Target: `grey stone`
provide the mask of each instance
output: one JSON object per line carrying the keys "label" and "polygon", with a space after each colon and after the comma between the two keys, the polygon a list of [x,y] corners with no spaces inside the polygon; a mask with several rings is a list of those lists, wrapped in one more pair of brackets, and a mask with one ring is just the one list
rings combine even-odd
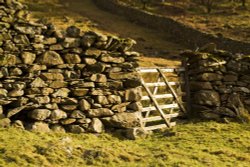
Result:
{"label": "grey stone", "polygon": [[90,48],[86,50],[84,54],[89,57],[97,58],[104,52],[101,50],[99,50],[95,48]]}
{"label": "grey stone", "polygon": [[109,73],[109,78],[116,80],[129,79],[138,78],[138,76],[139,78],[138,73],[134,72],[120,72],[116,73]]}
{"label": "grey stone", "polygon": [[51,132],[51,131],[48,124],[43,122],[33,122],[35,123],[31,123],[27,125],[27,129],[31,131],[38,132]]}
{"label": "grey stone", "polygon": [[223,80],[227,82],[233,82],[238,80],[238,76],[236,75],[224,75],[224,76]]}
{"label": "grey stone", "polygon": [[129,89],[125,91],[125,100],[128,101],[132,102],[135,101],[140,101],[142,97],[142,91],[140,87],[137,88]]}
{"label": "grey stone", "polygon": [[107,82],[107,80],[106,75],[102,74],[93,74],[90,78],[91,81],[96,82],[101,82],[102,83]]}
{"label": "grey stone", "polygon": [[24,90],[16,89],[9,91],[8,94],[9,97],[19,97],[24,95]]}
{"label": "grey stone", "polygon": [[45,72],[47,73],[43,73],[40,75],[40,79],[41,78],[45,81],[49,81],[47,80],[54,81],[59,81],[57,80],[61,81],[64,80],[64,76],[60,73],[49,73]]}
{"label": "grey stone", "polygon": [[126,108],[127,106],[128,104],[129,106],[129,102],[125,103],[123,103],[112,106],[111,110],[117,112],[124,112],[128,109]]}
{"label": "grey stone", "polygon": [[64,55],[64,60],[65,58],[66,63],[71,64],[77,64],[81,63],[81,59],[79,55],[77,54],[67,53],[69,54]]}
{"label": "grey stone", "polygon": [[31,98],[29,99],[35,103],[40,104],[47,104],[51,102],[51,100],[49,96],[36,96],[38,97]]}
{"label": "grey stone", "polygon": [[45,81],[40,78],[38,76],[36,79],[31,82],[30,86],[33,88],[38,88],[45,87],[48,85],[44,82]]}
{"label": "grey stone", "polygon": [[68,83],[64,81],[56,80],[58,81],[50,81],[46,83],[49,83],[49,87],[52,88],[57,89],[67,87],[67,85]]}
{"label": "grey stone", "polygon": [[213,88],[211,83],[209,82],[190,82],[190,90],[193,91],[208,90],[212,90]]}
{"label": "grey stone", "polygon": [[64,125],[69,125],[74,123],[75,121],[76,123],[76,119],[72,118],[65,118],[67,119],[60,120],[60,123]]}
{"label": "grey stone", "polygon": [[72,90],[72,94],[75,96],[80,97],[87,95],[87,94],[89,91],[89,89],[83,88],[76,88]]}
{"label": "grey stone", "polygon": [[88,57],[83,59],[85,64],[90,65],[96,64],[97,60],[94,58],[90,58]]}
{"label": "grey stone", "polygon": [[97,133],[102,133],[104,130],[104,126],[101,120],[97,118],[93,118],[88,129],[90,132]]}
{"label": "grey stone", "polygon": [[14,65],[18,63],[18,59],[17,61],[18,58],[14,55],[10,54],[5,54],[1,56],[0,65],[1,66],[9,66]]}
{"label": "grey stone", "polygon": [[127,109],[130,109],[134,111],[142,111],[142,109],[143,107],[141,102],[136,102],[129,104],[127,107]]}
{"label": "grey stone", "polygon": [[67,113],[59,109],[55,109],[57,110],[52,110],[51,112],[50,119],[53,120],[58,120],[67,118]]}
{"label": "grey stone", "polygon": [[144,128],[128,128],[130,129],[126,129],[125,137],[131,140],[142,139],[140,138],[145,138],[147,137],[149,133],[144,130],[142,129]]}
{"label": "grey stone", "polygon": [[122,102],[122,100],[120,96],[114,95],[108,95],[108,97],[107,98],[109,103],[112,104],[118,104]]}
{"label": "grey stone", "polygon": [[45,38],[43,42],[44,44],[48,45],[52,45],[57,43],[57,39],[55,37],[51,37],[49,38]]}
{"label": "grey stone", "polygon": [[71,91],[67,88],[62,88],[58,89],[54,94],[53,92],[52,97],[68,97],[70,92]]}
{"label": "grey stone", "polygon": [[138,78],[130,78],[132,79],[128,79],[124,82],[124,86],[127,88],[133,88],[138,87],[142,85],[141,82],[142,81]]}
{"label": "grey stone", "polygon": [[87,71],[95,73],[100,73],[104,72],[105,68],[105,65],[102,63],[95,63],[97,64],[89,65],[86,67]]}
{"label": "grey stone", "polygon": [[47,69],[47,66],[45,65],[41,65],[35,64],[31,66],[28,70],[28,71],[33,73],[33,72],[45,70]]}
{"label": "grey stone", "polygon": [[203,81],[217,81],[222,80],[223,76],[221,74],[211,73],[204,73],[197,76],[197,78],[198,80]]}
{"label": "grey stone", "polygon": [[107,125],[108,126],[120,128],[128,128],[141,127],[141,113],[139,112],[130,113],[122,112],[123,113],[118,113],[113,116],[110,118],[104,118],[102,119],[104,124],[106,123]]}
{"label": "grey stone", "polygon": [[82,111],[78,110],[74,110],[70,115],[71,118],[82,119],[82,118],[86,118],[85,112],[84,114]]}
{"label": "grey stone", "polygon": [[47,119],[49,116],[50,118],[51,112],[51,111],[47,109],[36,109],[32,111],[28,114],[29,117],[35,120],[39,120],[41,121]]}
{"label": "grey stone", "polygon": [[119,56],[114,56],[107,54],[103,54],[100,59],[102,61],[108,63],[124,63],[125,61],[125,59],[123,57]]}
{"label": "grey stone", "polygon": [[85,111],[90,109],[91,107],[90,103],[86,100],[85,99],[81,99],[79,102],[79,108],[81,111]]}
{"label": "grey stone", "polygon": [[16,67],[17,68],[10,69],[9,71],[9,75],[12,76],[19,76],[23,74],[22,70],[21,69]]}
{"label": "grey stone", "polygon": [[78,38],[72,38],[66,37],[63,42],[63,46],[66,48],[75,48],[80,46],[80,39]]}
{"label": "grey stone", "polygon": [[60,133],[65,133],[66,132],[63,126],[62,126],[58,124],[54,124],[56,125],[51,125],[50,128],[53,132]]}
{"label": "grey stone", "polygon": [[4,127],[2,128],[9,127],[10,126],[11,120],[8,118],[2,118],[4,119],[0,119],[0,127]]}
{"label": "grey stone", "polygon": [[67,35],[69,37],[79,37],[80,35],[80,29],[75,26],[71,26],[66,29]]}
{"label": "grey stone", "polygon": [[96,96],[95,99],[96,103],[103,105],[105,105],[109,104],[109,102],[106,96]]}
{"label": "grey stone", "polygon": [[60,108],[65,111],[69,111],[72,112],[72,111],[77,109],[78,105],[74,104],[76,105],[72,104],[70,105],[60,105]]}
{"label": "grey stone", "polygon": [[92,109],[88,110],[88,112],[87,113],[90,118],[97,117],[103,117],[115,115],[114,114],[110,109],[106,108],[99,108],[97,109]]}
{"label": "grey stone", "polygon": [[22,107],[18,107],[13,109],[8,110],[7,116],[8,118],[12,117],[12,116],[17,114],[26,108],[26,106],[20,106]]}
{"label": "grey stone", "polygon": [[15,120],[11,125],[12,127],[24,130],[25,128],[23,122],[20,120]]}
{"label": "grey stone", "polygon": [[192,101],[196,104],[202,105],[215,106],[220,106],[221,102],[220,101],[220,95],[215,91],[201,90],[203,91],[200,91],[194,94],[194,101]]}
{"label": "grey stone", "polygon": [[0,88],[0,97],[7,97],[8,91],[6,89]]}
{"label": "grey stone", "polygon": [[80,133],[84,133],[85,131],[85,129],[78,125],[70,125],[68,126],[67,127],[69,132],[79,134]]}
{"label": "grey stone", "polygon": [[57,52],[53,51],[48,51],[46,52],[42,55],[38,57],[36,61],[38,64],[49,65],[57,65],[64,64],[64,62],[60,55]]}

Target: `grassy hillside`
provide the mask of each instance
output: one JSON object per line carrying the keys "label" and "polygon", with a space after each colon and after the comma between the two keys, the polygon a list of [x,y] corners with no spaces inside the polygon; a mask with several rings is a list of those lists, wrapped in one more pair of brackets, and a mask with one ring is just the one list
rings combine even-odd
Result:
{"label": "grassy hillside", "polygon": [[0,166],[6,166],[10,167],[21,166],[46,166],[50,167],[95,166],[117,166],[142,167],[169,166],[173,167],[194,166],[216,166],[221,167],[225,166],[246,167],[250,165],[250,125],[233,123],[227,124],[221,124],[213,122],[205,123],[190,123],[177,126],[176,129],[171,132],[156,133],[148,138],[134,141],[127,140],[119,136],[113,136],[109,134],[103,134],[99,135],[91,134],[82,134],[78,135],[72,134],[52,134],[36,133],[9,128],[10,129],[0,129]]}
{"label": "grassy hillside", "polygon": [[[210,2],[213,2],[211,13],[207,13],[206,9],[206,5],[202,5],[200,0],[165,0],[165,2],[154,0],[156,1],[151,0],[151,4],[149,2],[146,10],[155,13],[169,17],[173,18],[175,20],[199,30],[221,36],[229,37],[230,38],[243,41],[250,42],[250,2],[247,0],[245,7],[242,7],[240,1],[232,0],[210,0]],[[142,4],[140,0],[118,0],[120,1],[139,8],[142,9]]]}
{"label": "grassy hillside", "polygon": [[168,38],[165,34],[164,37],[160,32],[132,23],[125,18],[103,11],[96,7],[92,0],[45,0],[41,1],[35,0],[20,0],[27,4],[31,13],[31,18],[35,20],[40,19],[45,20],[54,24],[59,28],[64,28],[70,25],[75,25],[79,27],[83,31],[87,31],[92,30],[101,32],[107,34],[115,35],[128,38],[129,37],[135,39],[137,42],[133,49],[143,54],[139,62],[141,66],[169,66],[180,65],[179,56],[178,58],[179,52],[186,48],[178,44],[173,43],[166,40]]}

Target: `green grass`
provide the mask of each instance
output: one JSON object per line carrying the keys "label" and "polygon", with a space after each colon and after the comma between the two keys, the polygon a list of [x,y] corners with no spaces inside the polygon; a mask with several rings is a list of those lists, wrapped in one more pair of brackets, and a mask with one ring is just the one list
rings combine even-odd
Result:
{"label": "green grass", "polygon": [[119,136],[113,136],[109,134],[103,134],[99,135],[91,134],[77,134],[43,133],[35,133],[12,128],[6,129],[0,129],[0,166],[51,166],[55,167],[80,166],[127,166],[131,167],[138,166],[146,167],[165,166],[212,166],[221,167],[225,166],[246,167],[250,164],[250,125],[233,123],[227,124],[223,124],[212,122],[194,123],[179,125],[174,130],[174,137],[167,132],[160,133],[156,133],[145,139],[139,139],[135,141],[127,140]]}

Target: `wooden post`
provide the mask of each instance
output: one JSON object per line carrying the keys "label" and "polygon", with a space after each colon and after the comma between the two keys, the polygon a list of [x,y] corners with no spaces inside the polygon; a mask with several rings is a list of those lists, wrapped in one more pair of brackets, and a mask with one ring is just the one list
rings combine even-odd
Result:
{"label": "wooden post", "polygon": [[191,100],[190,89],[189,76],[189,72],[187,62],[187,58],[184,58],[182,61],[182,65],[185,69],[184,74],[184,79],[185,85],[184,87],[186,94],[185,98],[186,102],[186,106],[187,114],[190,114],[191,110]]}

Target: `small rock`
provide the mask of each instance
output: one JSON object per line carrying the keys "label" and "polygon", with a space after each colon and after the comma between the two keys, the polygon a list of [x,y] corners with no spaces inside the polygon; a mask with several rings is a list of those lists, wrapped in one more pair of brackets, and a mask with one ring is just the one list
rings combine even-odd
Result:
{"label": "small rock", "polygon": [[91,123],[90,124],[89,128],[87,129],[91,132],[96,133],[102,133],[104,130],[104,126],[100,119],[96,118],[93,118]]}
{"label": "small rock", "polygon": [[140,87],[137,88],[129,89],[125,91],[125,100],[128,101],[132,101],[130,102],[136,101],[140,101],[142,97],[142,91]]}
{"label": "small rock", "polygon": [[82,118],[86,118],[86,116],[82,111],[78,110],[74,110],[70,115],[71,118],[82,119]]}
{"label": "small rock", "polygon": [[67,35],[69,37],[79,37],[80,35],[80,29],[75,26],[71,26],[66,29]]}
{"label": "small rock", "polygon": [[27,125],[27,129],[31,131],[38,132],[51,132],[51,131],[48,124],[43,122],[33,122],[35,123],[31,123]]}
{"label": "small rock", "polygon": [[85,111],[90,109],[91,107],[90,103],[87,101],[87,100],[83,99],[79,101],[79,108],[81,111]]}
{"label": "small rock", "polygon": [[79,134],[80,133],[84,133],[85,131],[85,129],[78,125],[68,125],[67,127],[69,128],[67,128],[69,132]]}
{"label": "small rock", "polygon": [[31,118],[37,120],[42,120],[40,121],[47,119],[49,116],[50,118],[51,112],[51,111],[47,109],[36,109],[32,111],[27,115]]}
{"label": "small rock", "polygon": [[102,117],[111,116],[115,114],[110,110],[106,108],[99,108],[97,109],[91,109],[87,111],[89,112],[87,112],[89,117],[93,118],[94,117]]}
{"label": "small rock", "polygon": [[45,81],[38,77],[33,81],[31,82],[30,86],[33,88],[38,88],[45,87],[48,85],[44,82]]}
{"label": "small rock", "polygon": [[60,120],[60,123],[64,125],[68,125],[73,123],[76,122],[76,119],[72,118],[68,118],[66,119]]}
{"label": "small rock", "polygon": [[65,133],[66,132],[63,126],[56,124],[55,125],[51,125],[50,127],[53,132],[60,133]]}
{"label": "small rock", "polygon": [[80,97],[83,96],[87,95],[87,94],[89,91],[89,89],[81,88],[76,88],[72,90],[73,95],[76,96]]}
{"label": "small rock", "polygon": [[11,120],[8,118],[2,118],[4,119],[0,119],[0,127],[1,127],[5,128],[10,126]]}
{"label": "small rock", "polygon": [[34,53],[28,52],[23,52],[21,55],[21,57],[23,61],[24,64],[33,64],[34,60],[35,62],[36,56]]}
{"label": "small rock", "polygon": [[24,130],[25,129],[22,121],[21,120],[18,120],[14,121],[11,125],[11,126],[19,129],[23,129]]}
{"label": "small rock", "polygon": [[53,120],[58,120],[67,118],[67,113],[66,113],[63,111],[59,109],[55,109],[57,110],[52,110],[51,113],[50,117],[52,121]]}
{"label": "small rock", "polygon": [[107,82],[107,80],[106,75],[102,74],[93,74],[90,78],[91,81],[96,82],[101,82],[102,83]]}
{"label": "small rock", "polygon": [[69,54],[64,55],[64,60],[65,58],[66,63],[71,64],[80,64],[81,63],[81,59],[79,55],[77,54],[73,54],[67,53]]}
{"label": "small rock", "polygon": [[43,73],[40,75],[40,79],[41,78],[46,81],[50,80],[51,81],[59,81],[57,80],[61,81],[64,80],[64,76],[60,73]]}
{"label": "small rock", "polygon": [[60,88],[60,89],[56,91],[56,92],[52,94],[52,97],[68,97],[70,90],[67,88]]}
{"label": "small rock", "polygon": [[53,51],[48,51],[46,52],[41,56],[37,58],[36,62],[40,64],[47,65],[57,65],[64,64],[63,59],[61,57],[57,52]]}

